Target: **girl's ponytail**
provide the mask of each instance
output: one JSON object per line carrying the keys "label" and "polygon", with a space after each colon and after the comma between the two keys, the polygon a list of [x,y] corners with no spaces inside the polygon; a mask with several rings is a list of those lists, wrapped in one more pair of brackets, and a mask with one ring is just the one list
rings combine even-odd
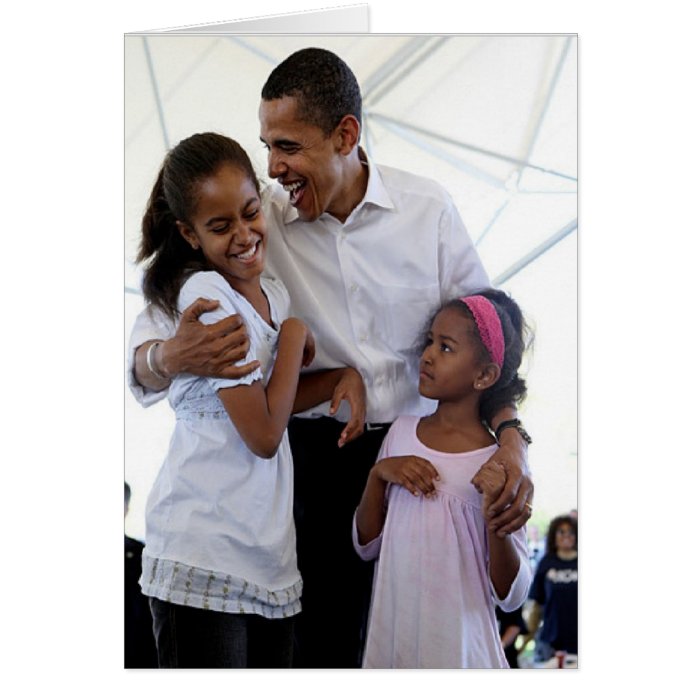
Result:
{"label": "girl's ponytail", "polygon": [[515,406],[526,398],[527,388],[525,381],[518,373],[524,353],[532,344],[532,334],[517,303],[507,294],[500,290],[489,289],[479,292],[491,301],[498,314],[503,331],[505,348],[503,365],[500,378],[493,386],[483,392],[480,408],[481,419],[490,422],[496,412],[505,406]]}

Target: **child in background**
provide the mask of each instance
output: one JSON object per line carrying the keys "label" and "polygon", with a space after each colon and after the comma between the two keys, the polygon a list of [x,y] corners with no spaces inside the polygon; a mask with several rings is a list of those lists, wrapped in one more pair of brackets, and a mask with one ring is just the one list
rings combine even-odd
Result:
{"label": "child in background", "polygon": [[[144,297],[173,318],[200,297],[219,300],[219,308],[200,317],[205,325],[237,313],[246,325],[251,347],[243,363],[256,370],[240,379],[212,379],[183,374],[174,377],[168,395],[177,419],[169,450],[148,499],[141,588],[150,598],[160,667],[291,667],[293,619],[300,609],[301,579],[297,568],[292,510],[292,460],[286,430],[291,411],[306,409],[331,398],[338,403],[340,379],[354,373],[354,385],[363,390],[360,375],[347,367],[299,379],[300,368],[311,362],[314,351],[313,337],[302,320],[290,318],[288,293],[278,280],[262,277],[267,237],[258,181],[247,154],[234,140],[211,132],[184,139],[166,156],[144,216],[139,261],[148,261],[143,280]],[[146,362],[155,374],[163,373],[156,342],[147,349]],[[345,438],[350,440],[361,432],[361,425],[348,425]]]}
{"label": "child in background", "polygon": [[[402,416],[391,426],[356,513],[353,534],[357,553],[365,560],[377,558],[372,600],[363,668],[507,668],[493,603],[510,612],[524,603],[532,577],[524,528],[502,538],[491,532],[482,510],[482,498],[470,481],[480,467],[497,448],[496,440],[482,422],[483,409],[495,400],[501,405],[522,400],[527,388],[517,373],[525,347],[527,331],[519,307],[502,291],[489,290],[447,303],[434,317],[421,360],[419,390],[422,395],[439,401],[435,414],[426,417]],[[499,493],[505,482],[505,474],[496,474],[483,493]]]}

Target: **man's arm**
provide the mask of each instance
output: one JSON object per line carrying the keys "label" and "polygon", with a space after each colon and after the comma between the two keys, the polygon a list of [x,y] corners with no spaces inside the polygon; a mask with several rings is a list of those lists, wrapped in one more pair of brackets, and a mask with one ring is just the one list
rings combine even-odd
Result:
{"label": "man's arm", "polygon": [[[527,450],[528,444],[516,428],[505,428],[499,436],[499,447],[489,460],[484,464],[471,481],[479,492],[483,493],[483,484],[490,471],[506,470],[506,483],[497,498],[494,494],[485,494],[484,507],[490,531],[502,537],[517,530],[524,525],[531,516],[534,485],[529,475],[527,460]],[[517,419],[517,410],[511,406],[506,406],[496,412],[489,424],[494,432],[502,422]]]}
{"label": "man's arm", "polygon": [[[135,351],[133,373],[138,384],[153,391],[161,391],[169,386],[172,377],[184,372],[202,376],[237,379],[247,375],[260,365],[257,360],[241,366],[233,364],[245,358],[249,348],[249,342],[245,327],[238,315],[229,316],[209,325],[199,322],[199,316],[218,307],[219,301],[200,298],[184,310],[174,336],[168,339],[150,339],[139,346]],[[150,355],[151,367],[148,366],[148,350],[156,341],[158,345]]]}
{"label": "man's arm", "polygon": [[329,400],[331,401],[330,416],[335,415],[343,400],[347,401],[350,407],[351,417],[341,434],[338,445],[340,448],[363,433],[366,414],[366,393],[362,376],[354,368],[346,367],[335,369],[325,370],[304,374],[300,378],[294,405],[294,413],[300,413]]}

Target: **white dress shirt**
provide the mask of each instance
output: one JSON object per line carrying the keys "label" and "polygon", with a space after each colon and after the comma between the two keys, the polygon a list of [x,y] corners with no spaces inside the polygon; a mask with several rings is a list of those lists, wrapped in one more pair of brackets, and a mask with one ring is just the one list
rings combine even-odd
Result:
{"label": "white dress shirt", "polygon": [[[301,317],[310,327],[316,339],[316,358],[310,370],[350,366],[361,372],[367,388],[367,421],[389,423],[401,414],[424,415],[434,410],[434,403],[418,395],[418,348],[433,313],[447,300],[490,286],[489,280],[463,223],[447,191],[432,180],[368,161],[369,175],[365,196],[343,224],[326,212],[314,222],[301,222],[285,191],[274,183],[263,194],[263,204],[268,226],[267,269],[283,281],[291,297],[291,315]],[[132,335],[130,364],[133,368],[133,350],[147,339],[169,337],[174,331],[167,334],[142,311]],[[130,386],[141,403],[148,403],[160,397],[139,387],[130,375]],[[329,402],[303,414],[309,416],[328,415]],[[349,407],[344,403],[335,418],[344,422],[349,419]]]}

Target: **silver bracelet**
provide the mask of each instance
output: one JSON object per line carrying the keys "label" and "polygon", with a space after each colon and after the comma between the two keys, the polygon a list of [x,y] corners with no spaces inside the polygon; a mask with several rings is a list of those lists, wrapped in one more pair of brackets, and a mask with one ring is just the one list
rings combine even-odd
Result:
{"label": "silver bracelet", "polygon": [[153,375],[160,379],[164,380],[168,380],[171,378],[159,372],[156,368],[153,356],[155,352],[157,347],[162,343],[159,342],[155,342],[150,345],[147,351],[146,358],[146,363],[149,370]]}

